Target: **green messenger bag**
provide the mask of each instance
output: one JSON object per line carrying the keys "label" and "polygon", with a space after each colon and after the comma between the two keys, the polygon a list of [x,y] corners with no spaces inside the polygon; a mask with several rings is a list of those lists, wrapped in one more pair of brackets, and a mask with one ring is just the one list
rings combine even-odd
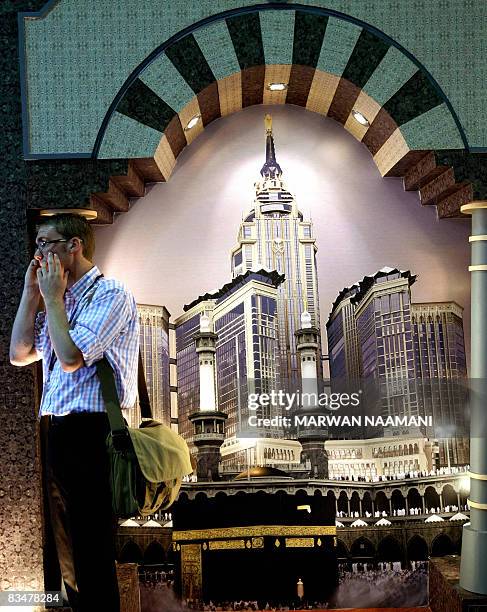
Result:
{"label": "green messenger bag", "polygon": [[97,371],[100,382],[102,394],[108,415],[111,431],[107,438],[107,447],[111,469],[112,502],[114,514],[120,518],[128,518],[139,515],[146,516],[153,514],[158,510],[167,509],[175,500],[179,491],[183,476],[193,473],[188,446],[183,438],[168,427],[152,419],[150,406],[140,353],[139,355],[138,381],[139,385],[139,401],[142,417],[146,419],[138,429],[128,427],[122,415],[115,383],[114,371],[105,357],[97,363]]}

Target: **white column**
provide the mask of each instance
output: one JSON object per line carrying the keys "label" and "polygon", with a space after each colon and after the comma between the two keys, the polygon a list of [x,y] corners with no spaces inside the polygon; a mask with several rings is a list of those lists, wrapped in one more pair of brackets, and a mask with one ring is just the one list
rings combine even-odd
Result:
{"label": "white column", "polygon": [[200,371],[200,411],[215,411],[216,409],[215,380],[214,373],[214,360],[213,355],[210,354],[200,353],[199,359]]}
{"label": "white column", "polygon": [[[318,392],[317,370],[316,357],[316,350],[309,347],[303,347],[300,351],[301,374],[302,382],[302,408],[311,408],[317,406]],[[311,314],[306,310],[301,313],[301,325],[302,329],[308,329],[312,327],[311,322]]]}
{"label": "white column", "polygon": [[[215,374],[215,351],[214,344],[206,350],[206,347],[203,347],[198,351],[199,357],[200,391],[200,412],[207,412],[216,411]],[[200,318],[200,333],[211,332],[209,317],[204,313]]]}

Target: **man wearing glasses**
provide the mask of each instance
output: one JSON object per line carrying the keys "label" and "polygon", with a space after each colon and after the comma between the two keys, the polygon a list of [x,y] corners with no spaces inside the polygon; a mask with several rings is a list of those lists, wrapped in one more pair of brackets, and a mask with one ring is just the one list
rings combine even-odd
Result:
{"label": "man wearing glasses", "polygon": [[[69,603],[74,611],[103,610],[109,612],[119,612],[120,606],[115,566],[114,519],[112,512],[108,460],[105,443],[109,428],[108,417],[102,400],[95,363],[105,355],[114,370],[117,389],[122,409],[133,407],[136,398],[139,331],[135,299],[118,281],[106,279],[92,262],[94,247],[93,229],[83,216],[68,213],[46,218],[38,228],[35,255],[26,272],[23,292],[11,335],[10,358],[12,365],[24,366],[42,358],[44,386],[39,414],[49,421],[46,459],[47,491],[56,548]],[[45,307],[39,313],[41,298]]]}

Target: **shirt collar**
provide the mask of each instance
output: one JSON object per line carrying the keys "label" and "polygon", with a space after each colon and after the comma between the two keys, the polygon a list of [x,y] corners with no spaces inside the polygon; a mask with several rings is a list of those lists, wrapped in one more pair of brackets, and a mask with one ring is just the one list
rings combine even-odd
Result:
{"label": "shirt collar", "polygon": [[76,300],[80,298],[83,294],[93,283],[96,278],[101,274],[99,269],[95,265],[87,272],[75,283],[65,293],[70,296]]}

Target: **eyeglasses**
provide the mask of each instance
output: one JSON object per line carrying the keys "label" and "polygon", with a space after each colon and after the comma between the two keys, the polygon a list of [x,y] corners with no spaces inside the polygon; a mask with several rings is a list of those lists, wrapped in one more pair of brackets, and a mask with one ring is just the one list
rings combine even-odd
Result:
{"label": "eyeglasses", "polygon": [[36,243],[37,248],[41,251],[43,251],[47,245],[57,243],[66,242],[70,239],[66,238],[59,238],[61,239],[47,240],[43,239],[39,239]]}

